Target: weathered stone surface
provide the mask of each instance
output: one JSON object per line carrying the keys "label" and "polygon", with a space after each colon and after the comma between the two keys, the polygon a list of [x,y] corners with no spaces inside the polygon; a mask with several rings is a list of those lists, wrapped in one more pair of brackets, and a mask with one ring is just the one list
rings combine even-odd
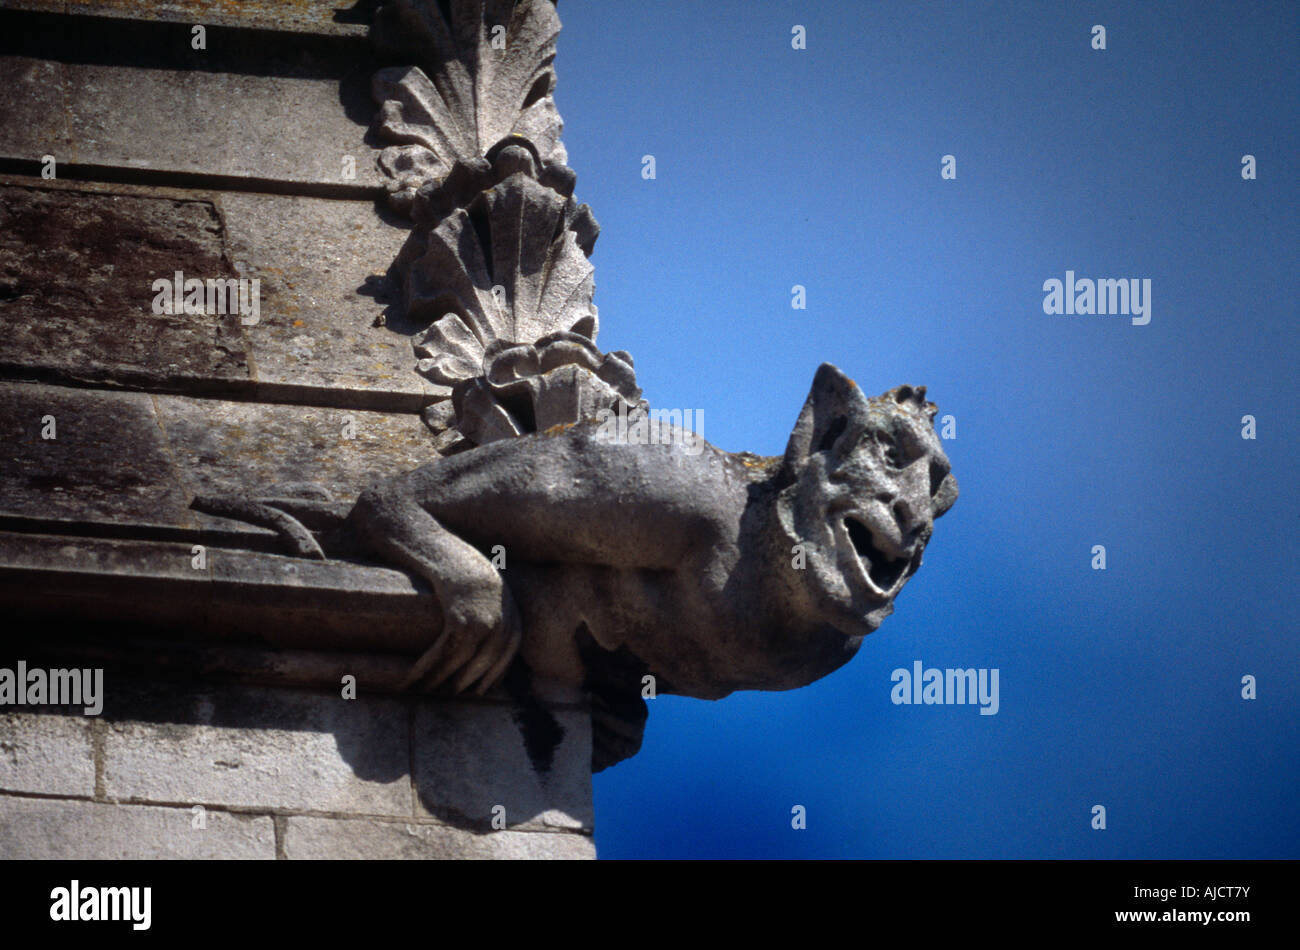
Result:
{"label": "weathered stone surface", "polygon": [[53,369],[75,379],[175,384],[197,380],[231,383],[251,376],[238,314],[154,314],[154,279],[172,278],[176,270],[200,279],[236,276],[224,259],[220,218],[212,201],[11,186],[0,187],[0,369]]}
{"label": "weathered stone surface", "polygon": [[41,714],[9,708],[0,712],[0,790],[92,797],[95,793],[95,769],[91,736],[91,719],[78,715]]}
{"label": "weathered stone surface", "polygon": [[104,743],[103,789],[108,797],[354,814],[410,816],[409,737],[405,708],[399,700],[372,698],[345,700],[339,695],[232,687],[218,690],[198,690],[186,695],[108,694]]}
{"label": "weathered stone surface", "polygon": [[[376,151],[363,141],[368,123],[352,121],[341,106],[339,80],[163,70],[72,63],[63,67],[68,106],[71,161],[82,163],[223,175],[280,181],[377,186],[382,183],[375,163]],[[344,158],[352,157],[354,178],[345,177]],[[364,102],[364,89],[352,97]]]}
{"label": "weathered stone surface", "polygon": [[278,646],[317,649],[382,650],[424,650],[441,624],[440,607],[429,589],[404,573],[342,562],[325,562],[215,549],[210,560],[212,587],[208,628],[215,635],[237,639],[250,639]]}
{"label": "weathered stone surface", "polygon": [[293,496],[295,486],[319,485],[339,501],[352,501],[364,488],[396,471],[412,469],[433,456],[428,434],[417,415],[301,406],[194,399],[159,395],[155,400],[168,445],[188,489],[196,496],[238,491],[257,496]]}
{"label": "weathered stone surface", "polygon": [[[460,706],[452,703],[426,703],[417,708],[414,737],[414,758],[418,813],[442,818],[450,811],[467,819],[479,830],[491,829],[495,806],[502,806],[507,827],[590,829],[594,821],[590,787],[590,723],[586,714],[575,710],[535,710],[525,715],[518,707],[491,705]],[[529,741],[536,755],[530,757]]]}
{"label": "weathered stone surface", "polygon": [[[299,495],[315,486],[346,504],[375,481],[417,466],[435,455],[429,435],[418,415],[192,398],[0,381],[0,439],[8,456],[0,467],[0,515],[53,520],[217,529],[225,533],[266,534],[263,529],[235,520],[202,515],[189,508],[194,495],[234,493],[279,497]],[[53,417],[53,439],[41,438],[49,417]]]}
{"label": "weathered stone surface", "polygon": [[326,860],[333,859],[554,859],[583,860],[596,858],[594,842],[588,836],[571,833],[546,833],[501,831],[479,834],[435,823],[352,820],[290,816],[286,821],[284,855],[290,859]]}
{"label": "weathered stone surface", "polygon": [[[64,163],[243,178],[250,180],[380,189],[384,180],[375,163],[379,152],[364,141],[369,123],[370,102],[364,76],[347,76],[346,64],[337,64],[338,76],[253,75],[166,68],[147,69],[98,63],[39,61],[27,56],[0,57],[0,73],[21,88],[50,87],[34,91],[35,105],[7,108],[3,124],[26,122],[22,138],[0,137],[0,157],[33,160],[48,152]],[[64,93],[56,109],[53,94]]]}
{"label": "weathered stone surface", "polygon": [[195,816],[191,808],[117,804],[63,799],[31,799],[0,794],[0,858],[59,860],[228,859],[275,859],[274,825],[271,817],[236,814],[209,809],[204,818],[206,828],[193,828]]}
{"label": "weathered stone surface", "polygon": [[[366,279],[383,273],[406,239],[407,230],[384,222],[373,202],[237,193],[220,193],[11,177],[0,180],[0,347],[0,372],[99,381],[158,390],[244,392],[268,399],[416,413],[441,390],[416,373],[417,359],[407,333],[374,324],[387,307]],[[178,269],[185,277],[258,279],[257,323],[242,326],[238,314],[153,314],[154,279],[173,280]]]}
{"label": "weathered stone surface", "polygon": [[[595,848],[587,835],[554,828],[590,828],[591,802],[584,714],[572,709],[554,710],[567,735],[542,784],[521,747],[514,704],[365,697],[347,701],[332,693],[233,686],[186,687],[111,673],[105,677],[101,783],[97,794],[88,723],[82,717],[11,713],[0,720],[0,856],[33,858],[218,857],[273,857],[275,849],[274,827],[264,812],[298,812],[284,818],[283,854],[291,858],[592,858]],[[513,829],[525,813],[537,814],[528,826],[544,830],[486,832],[461,811],[474,799],[474,784],[502,800]],[[13,792],[106,797],[110,802],[23,798]],[[193,803],[206,806],[206,830],[192,828]],[[413,703],[421,732],[413,737],[406,729]],[[413,788],[408,767],[414,755],[419,778]],[[546,810],[526,803],[544,800],[555,806]],[[246,810],[250,815],[226,813],[224,807]]]}
{"label": "weathered stone surface", "polygon": [[[196,526],[195,515],[187,510],[190,501],[155,413],[153,399],[149,395],[0,382],[0,440],[5,452],[4,464],[0,465],[0,514],[75,521],[111,521],[170,526]],[[41,438],[52,416],[54,438]]]}
{"label": "weathered stone surface", "polygon": [[254,29],[265,29],[356,36],[365,36],[368,26],[364,18],[341,16],[349,7],[345,0],[240,0],[237,4],[224,0],[6,0],[5,5],[13,8],[108,17],[120,17],[145,20],[165,20],[188,24],[222,25]]}
{"label": "weathered stone surface", "polygon": [[[10,618],[24,618],[12,626],[5,640],[6,654],[22,657],[21,651],[33,638],[46,643],[59,641],[60,635],[85,633],[86,627],[110,618],[145,628],[172,627],[180,634],[205,629],[210,588],[208,576],[191,568],[191,544],[165,544],[0,532],[0,600]],[[32,626],[40,624],[43,637],[31,637]]]}
{"label": "weathered stone surface", "polygon": [[157,20],[188,24],[215,25],[348,36],[365,36],[368,26],[363,17],[346,16],[346,4],[338,0],[240,0],[236,4],[226,0],[3,0],[0,5],[4,9],[153,21]]}
{"label": "weathered stone surface", "polygon": [[62,69],[59,63],[27,56],[0,56],[0,87],[8,92],[0,101],[0,127],[3,131],[3,151],[8,156],[40,161],[47,154],[65,154],[68,140],[66,111],[63,107]]}
{"label": "weathered stone surface", "polygon": [[382,220],[373,203],[233,193],[222,195],[231,256],[243,274],[261,279],[262,321],[246,333],[255,358],[258,382],[279,387],[350,393],[354,404],[367,393],[386,394],[382,404],[376,401],[374,408],[418,410],[435,390],[416,373],[416,358],[408,337],[375,323],[386,307],[366,285],[367,277],[383,275],[407,238],[407,230]]}

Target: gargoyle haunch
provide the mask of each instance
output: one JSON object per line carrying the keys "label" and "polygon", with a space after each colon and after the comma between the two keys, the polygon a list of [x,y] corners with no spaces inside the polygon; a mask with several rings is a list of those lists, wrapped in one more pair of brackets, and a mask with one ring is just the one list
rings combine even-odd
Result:
{"label": "gargoyle haunch", "polygon": [[316,537],[293,515],[334,516],[362,551],[425,578],[438,598],[444,620],[411,670],[410,686],[482,692],[503,681],[513,693],[538,680],[584,688],[592,701],[594,770],[636,753],[647,715],[641,692],[644,675],[654,676],[657,691],[715,699],[739,689],[791,689],[843,666],[892,610],[894,598],[918,568],[934,524],[958,496],[923,388],[900,387],[872,399],[829,363],[820,367],[782,458],[726,453],[681,432],[654,439],[610,438],[600,417],[647,418],[629,355],[599,352],[590,255],[599,230],[588,206],[576,204],[554,103],[552,62],[559,22],[550,0],[391,0],[380,8],[372,35],[385,53],[418,57],[426,67],[386,68],[375,75],[376,133],[391,142],[378,162],[390,179],[390,204],[415,224],[385,281],[393,306],[388,328],[410,332],[419,368],[439,398],[424,412],[438,459],[365,491],[350,510],[292,500],[196,499],[195,508],[274,527],[300,556],[325,557]]}

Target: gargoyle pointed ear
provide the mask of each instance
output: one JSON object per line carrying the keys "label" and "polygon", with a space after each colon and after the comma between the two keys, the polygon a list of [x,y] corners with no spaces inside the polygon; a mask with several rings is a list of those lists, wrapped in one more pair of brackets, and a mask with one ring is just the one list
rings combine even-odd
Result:
{"label": "gargoyle pointed ear", "polygon": [[812,454],[832,447],[836,439],[848,429],[851,421],[864,419],[868,410],[867,398],[860,388],[833,364],[825,363],[818,368],[809,394],[788,443],[785,455],[785,465],[789,467],[795,465]]}

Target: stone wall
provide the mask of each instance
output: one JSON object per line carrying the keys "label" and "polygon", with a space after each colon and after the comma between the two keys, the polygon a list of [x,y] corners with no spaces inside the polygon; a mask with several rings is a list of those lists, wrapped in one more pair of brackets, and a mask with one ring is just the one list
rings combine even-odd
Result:
{"label": "stone wall", "polygon": [[[366,37],[373,3],[254,3],[0,0],[0,359],[0,610],[6,615],[0,670],[26,663],[106,670],[102,717],[37,706],[0,705],[0,857],[591,857],[590,718],[583,696],[554,695],[544,704],[504,689],[476,702],[414,697],[400,690],[404,673],[437,631],[441,611],[426,584],[400,570],[344,558],[315,562],[287,555],[274,531],[191,509],[194,496],[324,496],[344,507],[372,482],[415,467],[437,454],[421,413],[443,396],[417,373],[407,327],[389,325],[381,278],[410,236],[410,223],[388,209],[372,131],[371,74],[384,63]],[[259,281],[257,319],[238,313],[157,313],[153,281],[174,276]],[[357,699],[340,698],[344,676],[356,677]],[[206,828],[195,828],[193,806],[203,806]],[[505,829],[493,826],[494,806],[503,806]]]}
{"label": "stone wall", "polygon": [[60,710],[10,711],[0,717],[0,856],[35,858],[593,858],[589,720],[582,706],[550,711],[563,736],[545,763],[533,763],[526,746],[528,726],[511,703],[379,697],[341,698],[339,693],[236,685],[184,685],[110,676],[106,682],[107,703],[101,717]]}

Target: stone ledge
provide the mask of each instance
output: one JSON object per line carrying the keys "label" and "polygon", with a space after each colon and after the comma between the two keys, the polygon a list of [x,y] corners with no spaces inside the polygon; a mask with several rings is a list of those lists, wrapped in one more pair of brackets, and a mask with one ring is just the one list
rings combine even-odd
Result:
{"label": "stone ledge", "polygon": [[349,0],[265,0],[240,0],[236,4],[226,0],[0,0],[0,9],[64,15],[100,17],[148,22],[168,22],[186,25],[199,24],[245,29],[362,38],[368,35],[368,24],[355,18],[339,19],[337,14],[346,10]]}
{"label": "stone ledge", "polygon": [[[355,654],[419,654],[441,624],[441,613],[432,591],[399,570],[339,561],[315,561],[227,548],[209,548],[206,570],[193,568],[193,545],[205,541],[158,542],[0,532],[0,603],[11,616],[22,616],[46,629],[51,621],[77,621],[77,626],[60,625],[56,636],[23,637],[20,624],[13,624],[0,642],[9,649],[42,641],[54,648],[84,640],[89,648],[118,645],[121,652],[127,639],[181,640],[191,649],[226,642],[305,650],[315,653],[303,669],[312,675],[291,682],[307,685],[348,657],[326,658],[321,651],[337,650]],[[401,656],[361,663],[363,670],[378,678],[373,688],[389,687]],[[271,679],[282,666],[273,659],[234,655],[224,662],[237,674],[240,663],[257,663]],[[159,658],[161,668],[184,666],[184,647],[174,655],[164,652]],[[104,618],[113,618],[114,629],[106,629]]]}

